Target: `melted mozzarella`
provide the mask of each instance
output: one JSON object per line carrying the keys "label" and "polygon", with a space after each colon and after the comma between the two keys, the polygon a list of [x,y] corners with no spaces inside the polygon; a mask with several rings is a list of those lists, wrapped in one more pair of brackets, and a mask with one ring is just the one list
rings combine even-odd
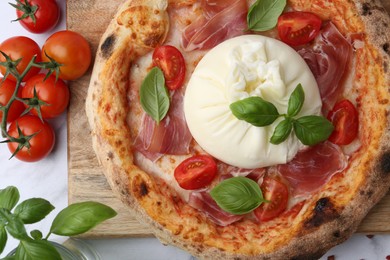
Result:
{"label": "melted mozzarella", "polygon": [[235,117],[228,106],[234,102],[252,96],[259,96],[275,105],[279,113],[283,114],[287,112],[288,99],[297,85],[301,83],[305,93],[305,102],[301,111],[298,116],[320,114],[322,105],[317,84],[309,68],[296,51],[278,40],[258,35],[245,35],[225,41],[209,51],[199,63],[191,77],[186,90],[184,102],[184,110],[188,126],[194,138],[203,149],[216,158],[228,164],[242,168],[256,168],[285,163],[293,158],[303,146],[292,133],[286,141],[278,145],[274,145],[269,142],[276,126],[283,118],[278,118],[271,126],[261,127],[256,127]]}

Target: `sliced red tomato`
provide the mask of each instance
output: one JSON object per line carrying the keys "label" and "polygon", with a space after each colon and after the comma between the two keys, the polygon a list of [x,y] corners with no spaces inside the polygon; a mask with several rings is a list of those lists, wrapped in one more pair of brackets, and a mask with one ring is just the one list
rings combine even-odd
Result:
{"label": "sliced red tomato", "polygon": [[350,143],[357,137],[359,125],[358,113],[354,105],[350,101],[345,99],[337,103],[336,104],[333,109],[329,112],[328,116],[328,120],[330,120],[334,126],[334,130],[328,140],[336,144],[341,145],[346,145]]}
{"label": "sliced red tomato", "polygon": [[[69,89],[63,80],[59,79],[56,81],[55,75],[52,75],[45,80],[45,74],[38,74],[27,81],[23,89],[22,94],[22,98],[34,98],[34,89],[39,100],[44,102],[47,104],[40,107],[41,114],[43,118],[53,118],[59,115],[64,112],[68,105],[70,96]],[[31,110],[31,114],[37,115],[37,107]]]}
{"label": "sliced red tomato", "polygon": [[[21,59],[16,68],[19,74],[22,74],[27,67],[33,56],[36,56],[36,62],[41,62],[41,50],[38,44],[33,40],[27,37],[21,36],[15,36],[7,39],[1,43],[0,47],[0,51],[4,52],[11,60],[15,61]],[[24,82],[36,74],[41,70],[33,66],[26,75],[23,80]],[[0,66],[0,71],[4,76],[6,72],[6,66]],[[16,81],[16,78],[12,75],[10,75],[6,78],[11,80]],[[6,58],[0,54],[0,62],[5,62]]]}
{"label": "sliced red tomato", "polygon": [[318,34],[320,30],[322,22],[321,18],[314,14],[309,12],[302,12],[296,11],[294,12],[288,12],[281,15],[278,19],[277,27],[279,36],[281,40],[289,45],[294,46],[303,45],[308,43],[314,39]]}
{"label": "sliced red tomato", "polygon": [[51,29],[56,25],[59,20],[60,12],[59,6],[55,0],[29,0],[27,1],[22,1],[16,5],[16,13],[20,23],[25,29],[33,33],[42,33],[47,31]]}
{"label": "sliced red tomato", "polygon": [[[14,93],[16,88],[16,83],[10,80],[6,79],[3,82],[3,78],[0,78],[0,105],[2,106],[6,106]],[[7,118],[7,122],[11,122],[18,118],[25,109],[24,104],[18,100],[14,100],[8,111]],[[1,121],[3,116],[3,112],[1,110],[0,112],[0,123]],[[19,97],[21,97],[21,88],[19,88],[19,91],[17,95]]]}
{"label": "sliced red tomato", "polygon": [[213,158],[207,155],[196,155],[185,160],[177,166],[174,172],[174,176],[178,183],[181,188],[188,190],[194,190],[203,188],[210,184],[215,177],[217,172],[217,167],[216,163]]}
{"label": "sliced red tomato", "polygon": [[[8,134],[13,137],[18,138],[20,137],[19,133],[18,128],[19,127],[23,135],[28,136],[35,134],[28,142],[30,145],[30,149],[24,147],[14,156],[23,161],[30,162],[34,162],[42,159],[48,155],[52,150],[54,146],[55,142],[55,134],[53,129],[50,124],[44,121],[42,122],[37,116],[27,115],[16,119],[9,127]],[[19,144],[15,142],[11,142],[7,144],[9,149],[13,154],[18,147]]]}
{"label": "sliced red tomato", "polygon": [[153,53],[153,64],[158,67],[163,71],[165,78],[167,87],[171,90],[177,89],[183,86],[184,78],[185,80],[186,67],[184,58],[180,51],[176,47],[168,45],[164,45],[156,48]]}
{"label": "sliced red tomato", "polygon": [[281,217],[292,218],[294,218],[299,214],[303,207],[306,201],[302,201],[296,204],[290,209],[286,211],[281,214]]}
{"label": "sliced red tomato", "polygon": [[261,189],[263,193],[264,198],[270,202],[265,202],[255,209],[254,213],[256,217],[259,221],[268,221],[274,219],[286,210],[288,201],[288,190],[287,186],[283,183],[279,181],[269,177],[265,177],[261,185]]}

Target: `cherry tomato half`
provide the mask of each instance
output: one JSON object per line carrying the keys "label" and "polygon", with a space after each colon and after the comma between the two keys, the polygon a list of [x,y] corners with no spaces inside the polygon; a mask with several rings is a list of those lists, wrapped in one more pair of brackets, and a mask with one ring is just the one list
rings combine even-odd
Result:
{"label": "cherry tomato half", "polygon": [[[14,93],[16,88],[16,83],[10,80],[6,79],[3,82],[3,78],[0,78],[0,105],[2,106],[6,106]],[[18,118],[20,115],[25,109],[24,104],[18,100],[14,100],[8,111],[7,118],[7,122],[11,122]],[[0,112],[0,123],[1,121],[3,116],[3,112],[1,110]],[[17,96],[21,98],[21,89],[20,87]]]}
{"label": "cherry tomato half", "polygon": [[327,118],[331,121],[334,126],[334,130],[330,136],[328,140],[336,144],[341,145],[346,145],[350,143],[357,137],[359,125],[358,113],[354,105],[350,101],[345,99],[337,103],[334,107],[329,113]]}
{"label": "cherry tomato half", "polygon": [[269,177],[265,177],[260,187],[263,193],[264,198],[270,202],[265,202],[255,209],[254,213],[256,217],[259,221],[268,221],[273,219],[279,215],[286,210],[288,201],[288,190],[286,185],[281,182]]}
{"label": "cherry tomato half", "polygon": [[[25,1],[21,1],[22,5],[18,3],[19,9],[16,9],[16,13],[20,23],[25,29],[33,33],[42,33],[47,31],[51,29],[58,23],[60,15],[60,9],[55,0],[28,0],[27,3]],[[32,17],[33,15],[35,18],[35,23]],[[19,19],[24,16],[26,18]]]}
{"label": "cherry tomato half", "polygon": [[154,65],[158,67],[163,71],[168,89],[173,90],[180,88],[183,84],[185,78],[186,68],[185,61],[183,56],[179,50],[173,46],[167,45],[156,47],[153,53],[153,61]]}
{"label": "cherry tomato half", "polygon": [[59,78],[66,80],[74,80],[84,75],[88,69],[90,65],[91,61],[91,50],[89,44],[85,38],[79,34],[73,31],[64,30],[55,33],[48,38],[44,44],[42,48],[42,61],[50,61],[46,54],[57,62],[62,65],[60,68],[60,73]]}
{"label": "cherry tomato half", "polygon": [[178,183],[181,188],[188,190],[194,190],[198,189],[203,188],[210,184],[215,177],[217,172],[217,166],[213,158],[207,155],[196,155],[185,160],[180,164],[177,167],[174,172],[174,176]]}
{"label": "cherry tomato half", "polygon": [[[17,126],[19,127],[22,132],[24,136],[30,135],[38,133],[30,139],[30,149],[27,149],[27,147],[23,147],[15,156],[17,158],[23,161],[28,162],[34,162],[42,159],[46,157],[52,150],[54,146],[55,142],[55,134],[53,128],[47,122],[43,122],[36,116],[29,115],[25,115],[15,120],[9,127],[8,134],[13,137],[18,138],[19,136]],[[8,147],[11,153],[14,153],[18,147],[18,143],[14,142],[8,143]]]}
{"label": "cherry tomato half", "polygon": [[322,22],[321,18],[314,14],[309,12],[302,12],[296,11],[294,12],[288,12],[281,15],[278,19],[277,28],[279,36],[281,40],[289,45],[294,46],[302,45],[308,43],[314,39],[318,34],[320,30]]}
{"label": "cherry tomato half", "polygon": [[[12,37],[2,42],[0,46],[0,50],[10,57],[14,61],[21,59],[20,63],[16,67],[19,74],[22,74],[35,54],[37,57],[35,62],[41,62],[41,51],[39,45],[33,40],[27,37],[21,36],[15,36],[17,37]],[[23,81],[27,80],[38,73],[41,69],[34,67],[30,69],[30,70],[24,78]],[[0,71],[4,76],[6,72],[6,67],[0,65]],[[11,80],[16,81],[16,78],[12,75],[10,75],[6,78]],[[0,61],[5,62],[6,60],[4,56],[0,53]]]}
{"label": "cherry tomato half", "polygon": [[[60,79],[56,82],[56,79],[54,75],[52,75],[45,80],[45,74],[38,74],[27,81],[23,89],[22,94],[22,98],[34,98],[34,88],[35,88],[38,99],[48,104],[40,107],[42,118],[53,118],[59,115],[64,112],[67,107],[69,103],[69,99],[70,95],[68,86],[66,85],[64,81]],[[33,115],[38,115],[36,108],[35,108],[30,111]],[[28,105],[25,106],[28,107]]]}

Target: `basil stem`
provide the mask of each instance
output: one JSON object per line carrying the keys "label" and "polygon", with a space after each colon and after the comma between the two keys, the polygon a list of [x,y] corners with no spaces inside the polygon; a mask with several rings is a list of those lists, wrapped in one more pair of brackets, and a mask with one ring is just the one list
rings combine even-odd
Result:
{"label": "basil stem", "polygon": [[259,97],[251,97],[235,102],[230,105],[230,108],[233,114],[237,119],[245,121],[255,126],[260,127],[272,124],[278,117],[283,116],[285,119],[276,126],[270,141],[273,144],[277,145],[285,141],[293,130],[300,141],[305,145],[309,145],[311,146],[328,139],[334,128],[331,122],[321,116],[312,115],[295,118],[300,112],[303,106],[305,99],[305,94],[302,85],[298,84],[290,96],[287,109],[287,114],[279,114],[276,107],[271,103]]}

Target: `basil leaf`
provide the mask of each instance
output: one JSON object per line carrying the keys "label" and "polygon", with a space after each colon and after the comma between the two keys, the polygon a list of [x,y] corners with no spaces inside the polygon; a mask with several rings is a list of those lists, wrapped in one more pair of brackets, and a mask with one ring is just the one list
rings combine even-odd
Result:
{"label": "basil leaf", "polygon": [[301,84],[298,84],[294,91],[292,93],[289,99],[288,106],[287,115],[292,117],[297,115],[301,110],[305,99],[305,96],[303,88]]}
{"label": "basil leaf", "polygon": [[248,29],[255,31],[266,31],[271,29],[275,27],[277,23],[279,17],[283,11],[286,5],[286,0],[257,0],[250,8],[248,12],[247,19]]}
{"label": "basil leaf", "polygon": [[30,224],[38,222],[45,218],[54,208],[54,206],[48,201],[44,199],[40,198],[33,198],[24,201],[17,206],[14,211],[14,214],[18,216],[25,224]]}
{"label": "basil leaf", "polygon": [[140,90],[140,102],[145,112],[153,118],[158,124],[166,115],[169,109],[170,101],[168,91],[165,85],[165,80],[163,72],[158,68],[154,67],[147,75],[142,83]]}
{"label": "basil leaf", "polygon": [[19,192],[17,188],[13,186],[10,186],[6,188],[1,190],[0,191],[0,208],[4,208],[10,210],[12,210],[18,202],[20,198],[20,196]]}
{"label": "basil leaf", "polygon": [[306,145],[312,146],[323,141],[327,140],[334,128],[331,122],[325,118],[321,116],[317,116],[311,115],[313,116],[305,116],[298,119],[293,122],[294,131],[296,135],[301,142]]}
{"label": "basil leaf", "polygon": [[0,225],[0,254],[2,253],[5,247],[7,240],[8,236],[7,238],[7,233],[4,226],[2,228]]}
{"label": "basil leaf", "polygon": [[6,228],[9,234],[13,237],[20,240],[27,239],[29,239],[28,235],[25,228],[23,221],[19,218],[15,216],[12,216],[12,218],[10,218],[8,223],[6,226]]}
{"label": "basil leaf", "polygon": [[271,143],[276,145],[281,143],[285,141],[287,139],[291,132],[293,127],[292,122],[290,118],[286,118],[286,119],[280,122],[276,127],[272,136],[270,140]]}
{"label": "basil leaf", "polygon": [[58,235],[67,236],[72,236],[84,233],[103,221],[113,217],[118,214],[111,208],[103,204],[96,202],[82,202],[70,205],[66,208],[61,211],[55,218],[50,229],[50,232]]}
{"label": "basil leaf", "polygon": [[34,230],[30,232],[31,237],[36,240],[42,240],[43,236],[42,232],[38,230]]}
{"label": "basil leaf", "polygon": [[225,211],[235,215],[245,214],[252,211],[262,204],[261,203],[265,201],[263,197],[262,192],[258,184],[254,181],[248,178],[242,177],[234,177],[223,181],[216,186],[211,190],[210,194],[219,206]]}
{"label": "basil leaf", "polygon": [[27,241],[20,241],[19,246],[18,245],[15,255],[15,259],[32,260],[42,259],[49,260],[58,260],[62,259],[56,248],[47,241],[43,240],[31,240]]}
{"label": "basil leaf", "polygon": [[279,116],[277,109],[273,104],[257,96],[255,96],[240,100],[230,104],[230,108],[234,116],[236,116],[239,120],[243,120],[255,126],[261,127],[269,125],[273,123]]}

